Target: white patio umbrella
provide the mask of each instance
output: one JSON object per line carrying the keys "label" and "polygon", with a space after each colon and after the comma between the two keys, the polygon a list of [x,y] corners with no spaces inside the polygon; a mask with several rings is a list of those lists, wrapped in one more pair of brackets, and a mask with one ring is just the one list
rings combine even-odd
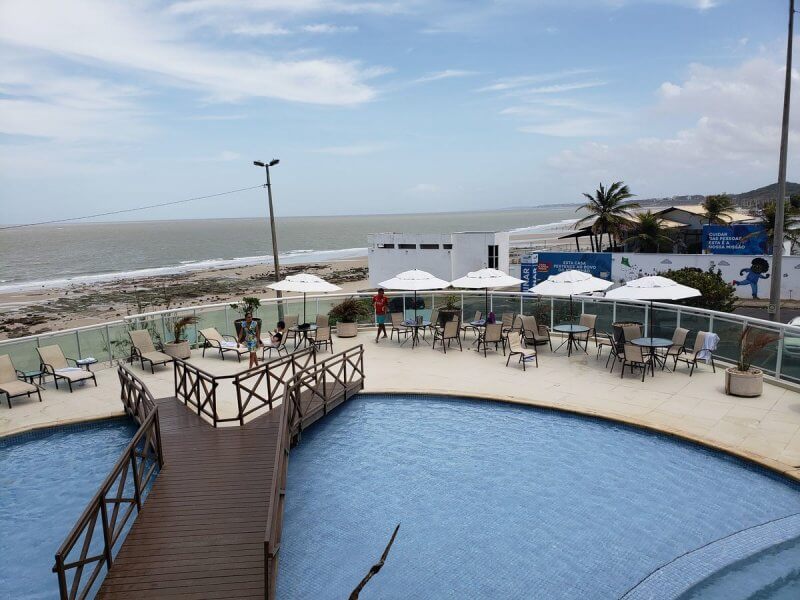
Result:
{"label": "white patio umbrella", "polygon": [[449,283],[453,288],[481,289],[485,289],[485,314],[488,315],[489,309],[488,290],[513,286],[523,283],[521,279],[511,276],[500,270],[491,268],[485,268],[470,273]]}
{"label": "white patio umbrella", "polygon": [[614,282],[592,276],[591,274],[575,270],[570,270],[552,276],[528,290],[529,293],[546,296],[570,296],[570,321],[573,317],[572,296],[606,290]]}
{"label": "white patio umbrella", "polygon": [[422,291],[447,288],[450,283],[422,270],[412,269],[398,274],[394,277],[388,280],[378,283],[380,287],[391,290],[414,291],[414,303],[415,319],[416,321],[417,303],[417,292]]}
{"label": "white patio umbrella", "polygon": [[670,300],[679,300],[703,295],[699,290],[678,283],[665,277],[656,275],[643,277],[628,282],[624,285],[607,292],[604,297],[621,300],[650,300],[650,314],[653,315],[653,301]]}
{"label": "white patio umbrella", "polygon": [[269,285],[268,287],[275,290],[300,293],[303,293],[303,323],[306,323],[306,293],[323,293],[341,290],[339,286],[334,285],[315,275],[306,273],[301,273],[288,276],[283,280]]}

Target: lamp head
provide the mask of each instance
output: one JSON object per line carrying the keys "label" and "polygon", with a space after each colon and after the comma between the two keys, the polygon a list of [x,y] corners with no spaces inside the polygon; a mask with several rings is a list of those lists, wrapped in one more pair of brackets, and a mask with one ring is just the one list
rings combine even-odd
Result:
{"label": "lamp head", "polygon": [[265,163],[260,161],[253,161],[253,164],[256,166],[261,167],[265,167]]}
{"label": "lamp head", "polygon": [[268,166],[272,167],[273,166],[277,165],[280,162],[279,159],[272,159],[274,160],[270,161]]}

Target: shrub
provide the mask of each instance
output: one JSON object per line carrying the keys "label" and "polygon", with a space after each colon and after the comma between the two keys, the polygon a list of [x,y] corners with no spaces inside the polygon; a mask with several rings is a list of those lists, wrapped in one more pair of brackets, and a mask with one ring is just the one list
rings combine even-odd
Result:
{"label": "shrub", "polygon": [[359,299],[350,297],[343,300],[338,304],[331,308],[328,315],[332,322],[354,323],[360,320],[367,319],[371,316],[372,312],[371,304],[366,299]]}
{"label": "shrub", "polygon": [[711,268],[707,271],[691,267],[687,267],[677,270],[671,270],[660,274],[678,283],[697,289],[701,292],[701,296],[678,301],[682,304],[690,306],[724,312],[732,312],[736,305],[737,300],[734,287],[724,280],[719,269],[715,271]]}

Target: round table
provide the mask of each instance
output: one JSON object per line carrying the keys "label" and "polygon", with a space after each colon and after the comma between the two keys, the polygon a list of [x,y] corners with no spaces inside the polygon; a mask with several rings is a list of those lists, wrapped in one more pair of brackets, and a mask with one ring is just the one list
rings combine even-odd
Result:
{"label": "round table", "polygon": [[573,346],[576,348],[588,353],[586,349],[581,347],[575,336],[579,334],[587,333],[591,330],[588,326],[568,324],[566,325],[557,325],[553,327],[553,331],[564,334],[567,334],[567,340],[560,345],[555,351],[557,352],[565,343],[568,347],[568,356],[571,356],[571,351]]}
{"label": "round table", "polygon": [[[312,343],[309,339],[309,333],[316,332],[318,328],[316,324],[308,324],[308,327],[302,327],[298,325],[290,327],[289,331],[298,334],[298,332],[301,336],[300,342],[295,342],[295,348],[299,348],[302,343],[303,346],[308,345]],[[296,334],[295,337],[296,340]]]}
{"label": "round table", "polygon": [[669,348],[672,344],[672,339],[653,337],[642,337],[631,340],[630,343],[640,347],[649,349],[649,354],[653,362],[661,365],[662,369],[666,368],[666,356],[662,361],[656,351],[657,348]]}
{"label": "round table", "polygon": [[[412,329],[411,341],[412,339],[412,348],[420,344],[419,331],[427,329],[431,326],[431,322],[427,320],[423,320],[419,322],[412,320],[407,320],[402,324],[406,327]],[[404,345],[408,340],[408,336],[401,345]],[[428,343],[423,336],[422,339]]]}

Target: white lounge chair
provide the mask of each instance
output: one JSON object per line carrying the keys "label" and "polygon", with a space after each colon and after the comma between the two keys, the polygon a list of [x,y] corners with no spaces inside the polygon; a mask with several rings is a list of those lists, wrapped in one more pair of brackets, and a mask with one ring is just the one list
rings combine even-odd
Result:
{"label": "white lounge chair", "polygon": [[35,348],[39,354],[43,372],[47,375],[52,375],[57,389],[59,380],[63,380],[67,382],[71,393],[73,390],[73,383],[90,379],[97,385],[95,374],[92,372],[81,368],[74,359],[65,357],[59,345],[52,345]]}
{"label": "white lounge chair", "polygon": [[154,373],[154,366],[173,362],[173,357],[156,350],[150,334],[147,330],[136,330],[128,332],[132,345],[132,359],[139,358],[143,370],[145,367],[145,362],[150,362],[151,373]]}
{"label": "white lounge chair", "polygon": [[18,378],[23,372],[16,370],[9,355],[2,355],[0,358],[0,393],[5,393],[7,397],[7,401],[9,409],[13,407],[10,399],[25,395],[29,397],[34,393],[37,393],[40,403],[42,400],[39,387],[26,381],[22,381]]}
{"label": "white lounge chair", "polygon": [[204,339],[202,355],[204,357],[206,348],[213,348],[218,350],[221,357],[224,361],[226,352],[230,352],[234,353],[240,362],[243,355],[249,354],[247,347],[239,344],[233,336],[223,335],[218,332],[214,327],[199,330],[199,334]]}

